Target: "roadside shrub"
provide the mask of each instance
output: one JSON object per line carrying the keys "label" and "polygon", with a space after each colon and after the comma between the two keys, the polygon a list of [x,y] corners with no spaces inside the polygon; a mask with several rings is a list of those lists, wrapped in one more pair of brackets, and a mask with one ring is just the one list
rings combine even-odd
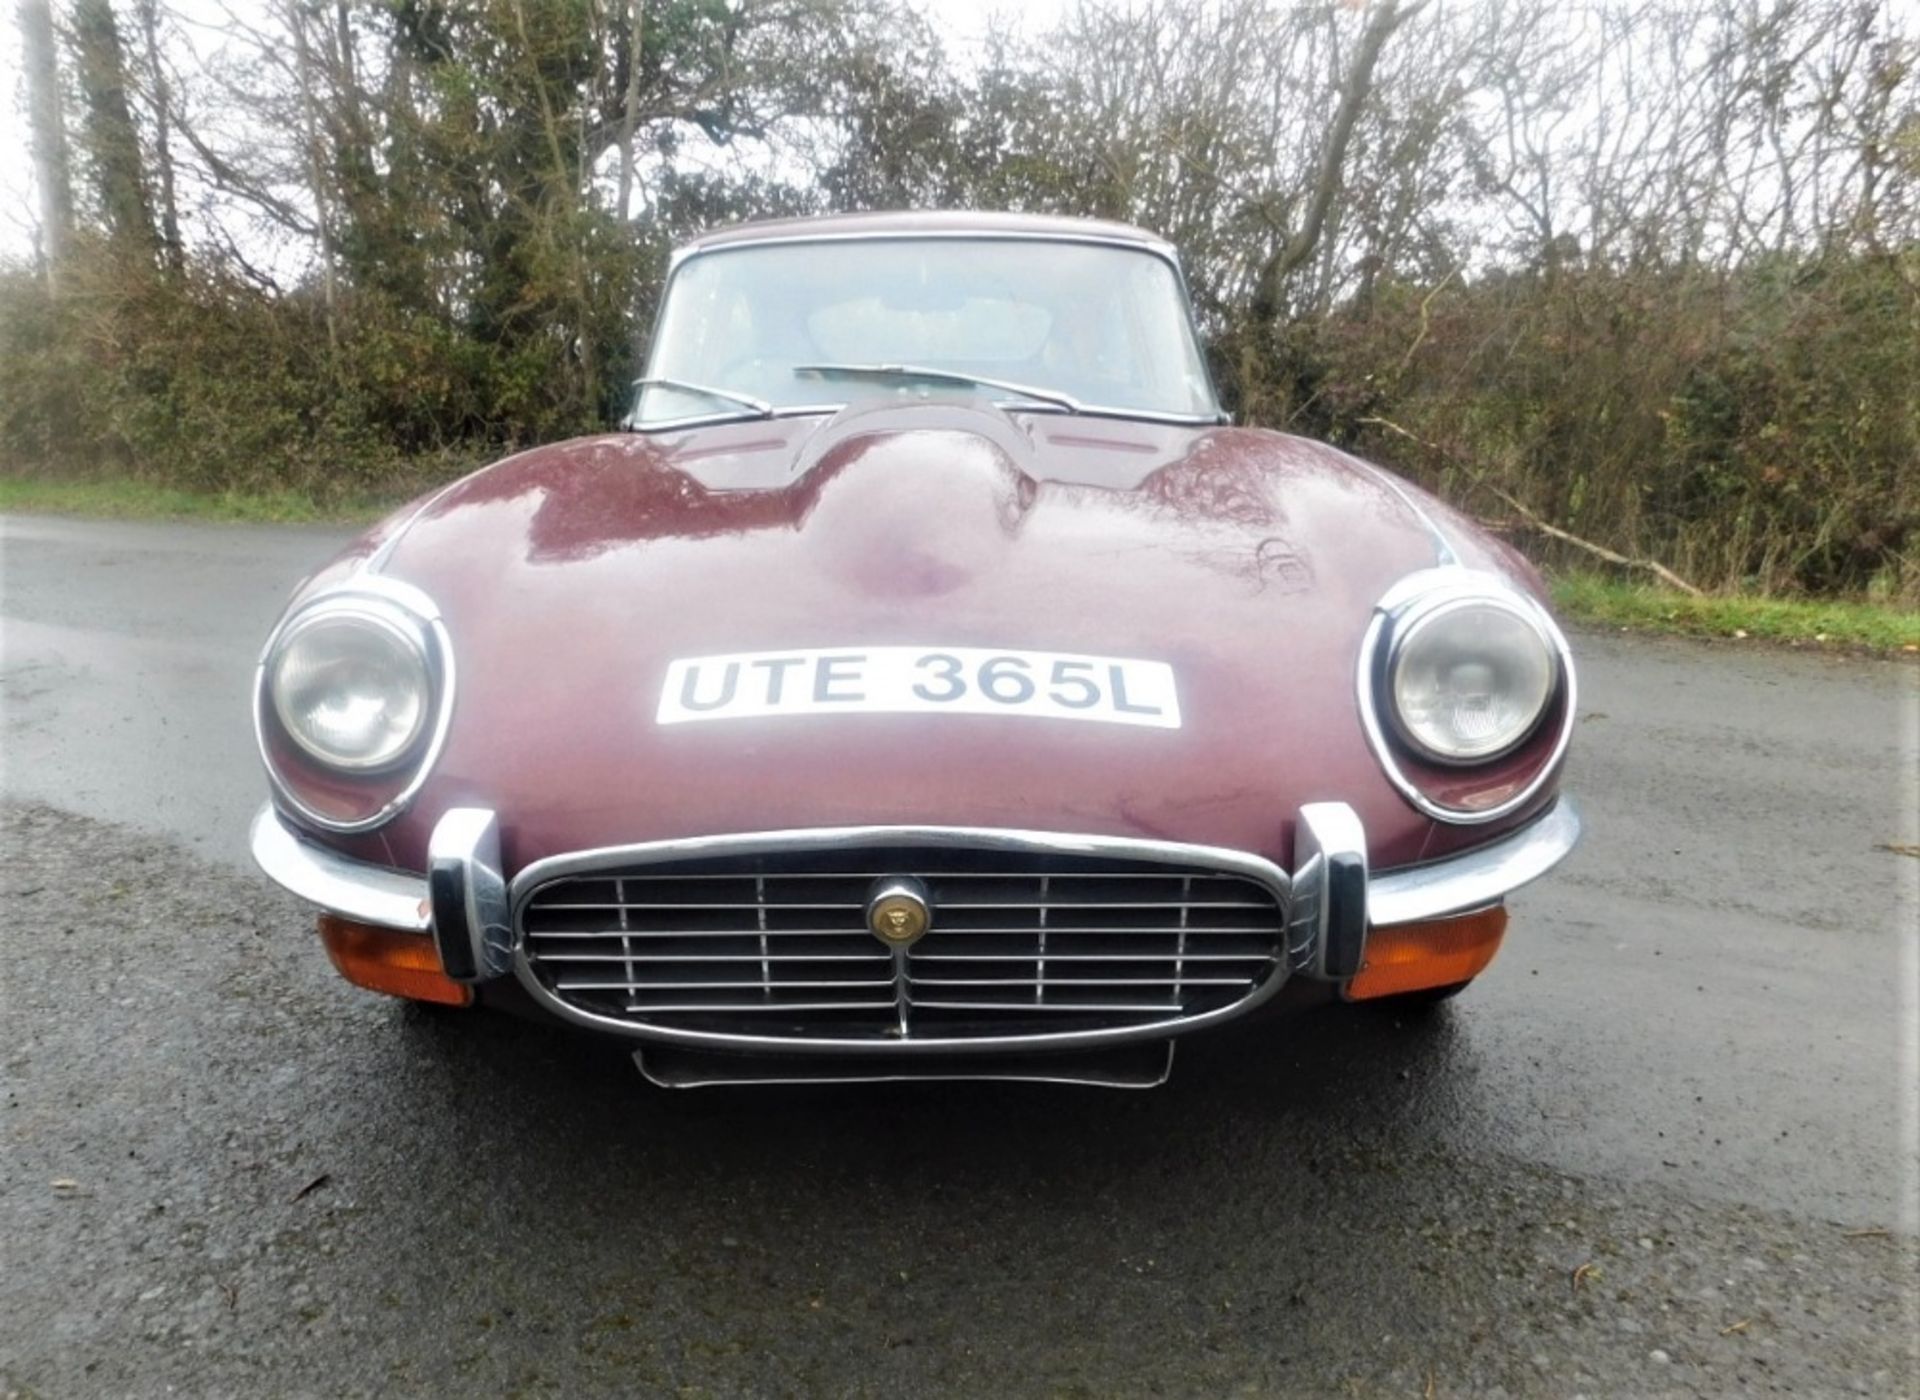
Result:
{"label": "roadside shrub", "polygon": [[1406,471],[1546,556],[1592,562],[1590,555],[1547,536],[1513,504],[1584,539],[1632,557],[1658,560],[1707,588],[1816,593],[1868,592],[1912,602],[1920,593],[1920,261],[1911,256],[1766,262],[1725,276],[1694,271],[1631,274],[1605,269],[1495,275],[1465,285],[1381,287],[1365,306],[1285,327],[1270,345],[1251,344],[1244,328],[1231,329],[1215,357],[1250,420],[1330,438]]}
{"label": "roadside shrub", "polygon": [[[1406,470],[1546,558],[1591,563],[1591,556],[1538,529],[1543,520],[1614,552],[1662,562],[1706,588],[1920,600],[1920,255],[1766,260],[1725,274],[1689,268],[1653,273],[1567,266],[1450,280],[1438,288],[1383,281],[1363,302],[1256,333],[1229,321],[1210,348],[1225,391],[1243,420],[1327,438]],[[658,291],[659,249],[612,259],[588,292],[589,343],[570,341],[553,306],[531,312],[536,332],[488,339],[454,319],[362,291],[341,307],[333,330],[311,288],[276,297],[212,259],[169,277],[95,247],[73,259],[57,301],[25,270],[0,271],[0,471],[61,476],[131,475],[154,484],[210,491],[299,491],[320,503],[413,491],[518,446],[590,430],[617,414],[634,358],[632,306],[649,306]]]}
{"label": "roadside shrub", "polygon": [[401,493],[530,441],[567,435],[589,425],[577,409],[559,409],[538,390],[552,367],[539,355],[484,346],[438,320],[362,298],[331,336],[319,299],[303,292],[278,298],[200,264],[182,277],[155,277],[149,266],[120,264],[103,256],[73,259],[57,300],[23,271],[0,272],[0,471],[70,477],[129,476],[155,484],[204,491],[298,491],[323,505],[371,493]]}

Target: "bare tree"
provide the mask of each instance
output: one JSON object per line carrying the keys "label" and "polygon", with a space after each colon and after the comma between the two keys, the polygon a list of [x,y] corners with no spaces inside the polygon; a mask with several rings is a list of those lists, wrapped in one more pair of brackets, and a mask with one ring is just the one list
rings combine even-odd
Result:
{"label": "bare tree", "polygon": [[128,246],[151,250],[156,241],[146,184],[140,139],[128,99],[128,69],[111,0],[74,0],[72,39],[85,109],[85,143],[92,177],[110,234]]}
{"label": "bare tree", "polygon": [[286,7],[286,21],[293,37],[309,190],[314,204],[320,246],[319,255],[329,341],[337,341],[339,312],[338,268],[333,245],[333,191],[323,147],[316,74],[308,40],[307,15],[298,0],[290,0]]}
{"label": "bare tree", "polygon": [[629,16],[625,48],[626,81],[624,87],[619,138],[619,167],[616,209],[619,220],[624,224],[629,220],[635,169],[634,143],[636,134],[642,85],[642,61],[644,49],[644,0],[627,0]]}
{"label": "bare tree", "polygon": [[57,285],[58,267],[65,254],[73,219],[71,188],[65,130],[61,107],[57,54],[49,0],[19,0],[18,16],[23,42],[34,170],[40,209],[40,235],[49,289]]}
{"label": "bare tree", "polygon": [[1426,0],[1403,7],[1395,0],[1378,0],[1340,88],[1338,104],[1322,140],[1306,205],[1295,228],[1260,269],[1250,310],[1258,322],[1269,322],[1278,314],[1285,280],[1311,258],[1319,244],[1328,214],[1340,189],[1347,152],[1362,111],[1373,89],[1374,71],[1387,40],[1404,23],[1425,7]]}
{"label": "bare tree", "polygon": [[172,132],[172,109],[171,92],[161,53],[159,34],[158,0],[139,0],[138,8],[144,41],[149,97],[154,119],[154,158],[160,206],[162,256],[167,266],[177,273],[184,265],[184,251],[181,239],[175,184],[175,171],[171,140]]}

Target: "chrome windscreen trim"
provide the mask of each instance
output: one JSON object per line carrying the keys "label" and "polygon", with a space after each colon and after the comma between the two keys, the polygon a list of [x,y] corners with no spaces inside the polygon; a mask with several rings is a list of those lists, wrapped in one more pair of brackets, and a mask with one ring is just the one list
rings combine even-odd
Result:
{"label": "chrome windscreen trim", "polygon": [[[409,806],[425,784],[443,748],[452,719],[456,688],[454,653],[450,637],[435,604],[422,590],[397,580],[363,571],[312,595],[284,614],[265,641],[252,680],[252,710],[256,746],[276,798],[304,821],[321,830],[343,834],[366,832],[387,823]],[[265,735],[272,700],[268,693],[268,667],[275,648],[288,629],[329,604],[371,597],[402,608],[419,619],[429,644],[429,671],[435,693],[435,710],[428,735],[421,745],[410,778],[385,804],[365,818],[345,821],[321,813],[304,802],[275,766]]]}
{"label": "chrome windscreen trim", "polygon": [[670,275],[690,260],[735,250],[795,243],[832,243],[927,240],[1062,243],[1113,247],[1143,252],[1162,259],[1184,276],[1177,248],[1163,240],[1090,230],[1083,232],[1005,229],[873,229],[858,231],[824,232],[798,228],[788,233],[772,232],[759,236],[704,242],[698,239],[673,251],[669,263]]}
{"label": "chrome windscreen trim", "polygon": [[[1191,415],[1153,410],[1081,405],[1073,409],[1037,401],[995,400],[992,406],[1004,412],[1132,421],[1172,427],[1203,428],[1227,424],[1231,417],[1225,414]],[[744,410],[648,422],[636,421],[630,413],[619,421],[623,430],[641,434],[668,433],[722,425],[760,422],[811,416],[830,416],[850,408],[849,402],[781,407],[768,416]]]}
{"label": "chrome windscreen trim", "polygon": [[622,430],[644,434],[688,431],[705,427],[772,421],[800,417],[829,416],[845,410],[844,402],[788,406],[777,406],[767,414],[743,409],[699,414],[648,422],[635,419],[631,411],[620,419],[618,425]]}
{"label": "chrome windscreen trim", "polygon": [[1491,905],[1552,870],[1576,847],[1583,826],[1572,800],[1562,797],[1541,817],[1520,830],[1477,849],[1420,866],[1373,874],[1367,891],[1370,922],[1375,926],[1431,920]]}
{"label": "chrome windscreen trim", "polygon": [[1183,427],[1196,429],[1226,425],[1231,419],[1224,411],[1211,414],[1187,414],[1159,410],[1126,408],[1094,404],[1080,404],[1072,409],[1037,401],[996,400],[994,406],[1002,411],[1140,422],[1173,427]]}
{"label": "chrome windscreen trim", "polygon": [[346,919],[414,932],[428,931],[428,881],[418,875],[354,860],[300,838],[269,802],[257,811],[250,828],[250,850],[257,865],[271,879],[295,895]]}
{"label": "chrome windscreen trim", "polygon": [[870,826],[804,829],[687,838],[553,855],[526,866],[513,879],[509,890],[515,943],[514,973],[538,1005],[571,1023],[636,1039],[695,1046],[726,1047],[792,1054],[819,1053],[839,1056],[945,1054],[1084,1047],[1163,1038],[1242,1016],[1270,999],[1287,980],[1290,970],[1283,950],[1266,978],[1239,1001],[1198,1014],[1089,1030],[975,1037],[934,1036],[880,1041],[705,1031],[645,1024],[588,1011],[562,999],[542,983],[527,954],[523,915],[534,893],[554,879],[601,870],[701,858],[789,851],[826,852],[889,844],[1116,858],[1171,865],[1205,865],[1258,882],[1274,896],[1284,925],[1291,899],[1290,873],[1265,858],[1225,848],[1141,839],[1008,829],[925,826]]}
{"label": "chrome windscreen trim", "polygon": [[[1496,576],[1463,568],[1445,567],[1412,573],[1395,584],[1377,604],[1361,642],[1356,667],[1356,697],[1361,727],[1369,745],[1393,786],[1416,810],[1436,820],[1455,825],[1476,825],[1497,821],[1525,808],[1557,776],[1572,738],[1577,716],[1577,681],[1574,662],[1563,632],[1543,607]],[[1390,701],[1380,693],[1375,679],[1393,642],[1395,626],[1408,616],[1432,606],[1468,600],[1488,601],[1511,609],[1537,627],[1553,648],[1559,671],[1561,721],[1549,755],[1532,781],[1496,805],[1481,809],[1454,808],[1431,798],[1405,772],[1381,706]]]}

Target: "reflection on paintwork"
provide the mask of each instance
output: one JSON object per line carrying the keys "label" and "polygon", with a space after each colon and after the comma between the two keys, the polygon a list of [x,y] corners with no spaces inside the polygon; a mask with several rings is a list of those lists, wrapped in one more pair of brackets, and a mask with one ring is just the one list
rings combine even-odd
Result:
{"label": "reflection on paintwork", "polygon": [[[456,801],[524,815],[502,829],[511,862],[592,845],[764,827],[768,783],[804,792],[818,824],[922,823],[1066,829],[1206,842],[1286,858],[1294,806],[1336,794],[1357,808],[1382,866],[1435,856],[1485,837],[1436,827],[1392,790],[1357,729],[1351,688],[1323,680],[1351,676],[1371,604],[1400,576],[1433,564],[1432,538],[1402,499],[1335,449],[1278,434],[1023,414],[937,401],[661,434],[610,434],[525,453],[456,486],[407,528],[386,568],[430,591],[450,621],[466,671],[512,679],[464,693],[445,753],[420,806],[387,830],[395,861],[424,850],[423,818]],[[669,658],[927,643],[1160,661],[1179,675],[1182,728],[1156,734],[1120,726],[956,720],[931,737],[915,715],[869,714],[856,725],[654,724]]]}

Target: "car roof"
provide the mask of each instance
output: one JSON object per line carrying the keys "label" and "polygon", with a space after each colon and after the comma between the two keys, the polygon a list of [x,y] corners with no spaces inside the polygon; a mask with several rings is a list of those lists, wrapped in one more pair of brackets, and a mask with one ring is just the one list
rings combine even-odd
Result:
{"label": "car roof", "polygon": [[974,236],[1052,240],[1064,239],[1131,244],[1170,258],[1175,253],[1168,241],[1137,227],[1113,221],[1015,213],[968,211],[899,211],[750,221],[711,230],[676,249],[675,260],[724,247],[768,242],[891,237]]}

